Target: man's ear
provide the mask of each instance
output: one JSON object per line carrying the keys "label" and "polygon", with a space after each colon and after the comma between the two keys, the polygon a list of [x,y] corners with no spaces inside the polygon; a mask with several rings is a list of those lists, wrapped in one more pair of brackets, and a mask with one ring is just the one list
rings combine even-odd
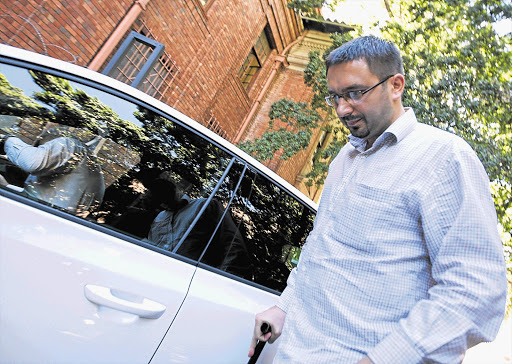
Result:
{"label": "man's ear", "polygon": [[404,90],[405,84],[405,79],[403,75],[399,73],[392,77],[392,98],[395,99],[400,99],[402,96]]}

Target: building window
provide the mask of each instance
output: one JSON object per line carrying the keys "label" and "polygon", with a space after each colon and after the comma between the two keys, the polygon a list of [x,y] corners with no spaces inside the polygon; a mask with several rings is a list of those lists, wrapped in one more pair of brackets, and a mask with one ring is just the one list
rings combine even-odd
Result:
{"label": "building window", "polygon": [[158,62],[154,65],[145,79],[137,88],[150,95],[158,99],[161,99],[174,80],[177,75],[179,70],[175,62],[171,60],[165,51],[160,57]]}
{"label": "building window", "polygon": [[270,47],[269,42],[265,33],[265,31],[263,31],[260,35],[258,39],[255,44],[254,49],[258,58],[263,62],[267,57],[271,51]]}
{"label": "building window", "polygon": [[322,160],[321,156],[323,151],[325,150],[327,144],[326,141],[328,134],[327,132],[323,131],[322,130],[317,143],[317,144],[312,154],[313,156],[310,161],[311,166],[312,166],[317,162]]}
{"label": "building window", "polygon": [[210,115],[210,117],[207,121],[206,124],[207,128],[211,130],[217,134],[225,139],[227,139],[227,134],[222,128],[216,119],[213,115]]}
{"label": "building window", "polygon": [[238,73],[241,81],[245,88],[247,88],[249,84],[253,77],[261,66],[261,65],[253,49],[252,48],[250,52],[244,62]]}
{"label": "building window", "polygon": [[265,31],[262,31],[256,42],[254,46],[249,53],[238,73],[240,79],[246,90],[252,79],[257,72],[262,66],[263,63],[270,53],[271,50]]}
{"label": "building window", "polygon": [[158,99],[162,99],[166,91],[176,76],[179,70],[174,61],[171,60],[168,54],[164,52],[164,45],[135,31],[132,31],[115,54],[103,72],[104,73],[118,80],[128,84]]}

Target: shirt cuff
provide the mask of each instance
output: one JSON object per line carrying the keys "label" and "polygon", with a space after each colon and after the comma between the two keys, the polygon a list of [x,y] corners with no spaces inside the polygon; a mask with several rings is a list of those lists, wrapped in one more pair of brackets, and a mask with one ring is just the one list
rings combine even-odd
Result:
{"label": "shirt cuff", "polygon": [[282,310],[282,311],[287,312],[288,307],[289,307],[292,302],[293,298],[293,289],[287,287],[281,294],[277,303],[276,306]]}
{"label": "shirt cuff", "polygon": [[0,134],[0,154],[4,154],[6,153],[4,149],[5,144],[8,138],[15,137],[16,137],[15,135],[11,134]]}
{"label": "shirt cuff", "polygon": [[400,329],[390,334],[368,353],[368,356],[374,364],[394,363],[395,364],[408,364],[421,363],[423,359],[422,353],[417,349],[415,347],[402,332]]}

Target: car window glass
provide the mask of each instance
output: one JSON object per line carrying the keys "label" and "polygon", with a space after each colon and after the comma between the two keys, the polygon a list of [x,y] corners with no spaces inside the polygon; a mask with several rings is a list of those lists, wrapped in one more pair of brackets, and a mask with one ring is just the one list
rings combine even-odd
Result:
{"label": "car window glass", "polygon": [[[160,249],[172,252],[187,232],[189,222],[186,218],[207,211],[205,202],[215,189],[232,160],[232,156],[184,126],[151,110],[89,86],[38,71],[2,64],[0,68],[0,134],[10,134],[0,158],[0,171],[2,187],[51,206],[140,239]],[[178,229],[164,223],[180,220]],[[177,212],[187,210],[179,216]]]}
{"label": "car window glass", "polygon": [[[237,165],[232,168],[233,172],[232,177],[226,180],[216,197],[224,206],[229,204],[229,218],[240,236],[233,240],[231,244],[224,244],[223,253],[225,258],[222,262],[224,266],[218,265],[215,267],[234,272],[239,276],[277,291],[282,291],[286,285],[287,278],[292,268],[296,266],[301,249],[313,224],[314,212],[286,192],[276,184],[251,168],[244,171],[244,165]],[[219,254],[211,245],[205,254]],[[231,263],[235,268],[225,268]],[[240,268],[247,265],[246,270]],[[242,176],[240,182],[238,176]]]}
{"label": "car window glass", "polygon": [[204,219],[209,221],[214,232],[205,247],[209,248],[201,255],[201,262],[219,269],[236,275],[243,278],[250,279],[252,272],[252,264],[245,241],[240,230],[240,222],[234,219],[233,214],[241,214],[242,212],[232,208],[231,204],[236,197],[236,194],[240,185],[242,177],[247,170],[246,164],[241,161],[234,160],[233,164],[226,174],[225,178],[221,182],[209,206],[208,211]]}

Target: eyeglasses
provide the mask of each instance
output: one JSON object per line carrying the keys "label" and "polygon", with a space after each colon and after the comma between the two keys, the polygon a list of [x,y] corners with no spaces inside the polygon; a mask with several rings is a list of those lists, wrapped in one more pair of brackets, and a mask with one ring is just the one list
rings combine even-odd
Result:
{"label": "eyeglasses", "polygon": [[339,104],[340,98],[344,99],[348,104],[353,105],[357,103],[362,99],[364,95],[377,87],[382,84],[390,78],[395,75],[389,75],[381,81],[373,86],[365,90],[361,90],[349,91],[342,94],[331,94],[325,97],[326,102],[329,106],[337,108]]}

